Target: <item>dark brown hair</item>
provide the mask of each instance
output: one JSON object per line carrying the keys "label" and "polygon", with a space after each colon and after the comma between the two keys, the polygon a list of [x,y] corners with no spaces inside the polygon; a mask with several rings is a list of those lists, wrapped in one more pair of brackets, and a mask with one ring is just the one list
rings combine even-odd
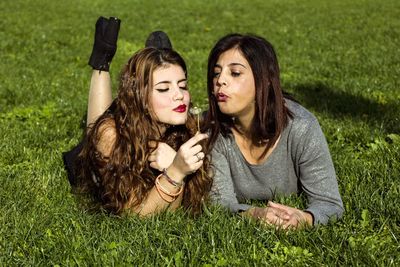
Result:
{"label": "dark brown hair", "polygon": [[[149,192],[155,186],[155,177],[160,173],[149,166],[148,157],[153,150],[149,145],[149,141],[165,142],[176,150],[196,133],[196,119],[189,113],[185,125],[168,126],[164,134],[160,135],[159,128],[160,124],[152,111],[149,94],[152,88],[152,74],[157,68],[169,65],[179,65],[187,74],[186,64],[179,54],[172,50],[168,49],[145,48],[135,53],[121,71],[118,97],[114,101],[110,109],[97,119],[95,123],[89,126],[86,135],[84,147],[79,156],[79,186],[80,192],[90,193],[101,206],[113,213],[119,214],[125,210],[137,207],[143,202]],[[203,167],[193,174],[187,177],[182,205],[193,213],[199,213],[201,209],[201,203],[211,188],[211,179],[204,170],[208,168],[209,162],[205,157]],[[97,149],[98,141],[111,126],[116,135],[112,147],[110,156],[106,159]]]}
{"label": "dark brown hair", "polygon": [[215,66],[221,54],[231,49],[237,49],[245,58],[248,62],[252,70],[254,76],[256,92],[255,99],[255,115],[251,124],[251,138],[253,145],[268,140],[266,148],[260,157],[260,159],[264,157],[268,150],[273,147],[288,122],[288,117],[292,115],[285,105],[284,94],[281,88],[280,79],[280,71],[276,55],[272,45],[268,41],[261,37],[254,35],[230,34],[219,40],[211,51],[208,60],[207,86],[208,90],[209,106],[209,111],[206,117],[206,127],[211,128],[211,135],[209,139],[209,145],[212,146],[220,133],[224,136],[231,132],[231,127],[233,127],[233,121],[231,117],[222,113],[219,108],[214,93],[214,86],[213,82]]}

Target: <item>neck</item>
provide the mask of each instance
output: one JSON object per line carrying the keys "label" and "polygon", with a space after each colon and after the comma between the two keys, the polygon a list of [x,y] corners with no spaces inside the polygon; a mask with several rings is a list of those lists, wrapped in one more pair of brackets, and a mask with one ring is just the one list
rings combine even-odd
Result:
{"label": "neck", "polygon": [[158,138],[161,138],[165,133],[169,125],[168,125],[161,123],[158,125],[158,130],[159,134]]}
{"label": "neck", "polygon": [[234,124],[237,130],[243,135],[247,138],[250,138],[251,136],[251,125],[253,118],[254,117],[250,114],[247,114],[242,116],[236,117],[234,119]]}
{"label": "neck", "polygon": [[235,127],[239,132],[242,135],[248,139],[251,139],[251,126],[253,119],[255,115],[255,101],[251,103],[240,112],[235,115],[237,116],[234,116],[234,121]]}

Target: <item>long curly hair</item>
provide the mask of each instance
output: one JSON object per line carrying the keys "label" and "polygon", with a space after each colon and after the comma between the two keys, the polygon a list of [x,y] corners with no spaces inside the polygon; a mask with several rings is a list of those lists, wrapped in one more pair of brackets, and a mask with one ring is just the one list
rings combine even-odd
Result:
{"label": "long curly hair", "polygon": [[[176,150],[198,131],[195,116],[189,113],[186,123],[182,125],[162,125],[167,127],[166,133],[160,135],[160,123],[152,111],[152,106],[150,102],[150,94],[153,82],[152,78],[154,70],[167,65],[176,65],[181,66],[187,76],[186,64],[180,55],[175,51],[168,49],[144,48],[134,54],[123,68],[120,76],[119,93],[110,108],[91,125],[87,129],[84,146],[78,157],[78,191],[92,195],[96,203],[112,213],[119,214],[123,211],[138,207],[145,199],[149,192],[155,185],[155,178],[160,172],[149,166],[148,157],[155,149],[149,146],[149,141],[164,142]],[[186,177],[182,205],[192,213],[197,215],[202,209],[202,202],[207,199],[207,195],[211,188],[212,180],[205,170],[209,168],[209,160],[206,156],[203,166],[196,172]],[[109,157],[105,157],[97,149],[100,138],[110,126],[115,134],[115,140],[110,144],[112,148]]]}

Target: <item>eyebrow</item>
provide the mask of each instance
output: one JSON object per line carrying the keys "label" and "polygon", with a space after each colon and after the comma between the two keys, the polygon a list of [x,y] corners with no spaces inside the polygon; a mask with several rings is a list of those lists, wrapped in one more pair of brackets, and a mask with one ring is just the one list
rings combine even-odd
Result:
{"label": "eyebrow", "polygon": [[[168,84],[172,82],[170,81],[161,81],[157,83],[153,86],[155,86],[161,84]],[[178,82],[178,84],[182,82],[187,81],[186,77],[185,79],[178,80],[177,84]]]}
{"label": "eyebrow", "polygon": [[[246,70],[247,68],[247,67],[241,63],[237,63],[233,62],[233,63],[228,64],[228,66],[241,66],[245,68]],[[214,67],[222,68],[222,66],[218,64],[217,65],[216,63]]]}

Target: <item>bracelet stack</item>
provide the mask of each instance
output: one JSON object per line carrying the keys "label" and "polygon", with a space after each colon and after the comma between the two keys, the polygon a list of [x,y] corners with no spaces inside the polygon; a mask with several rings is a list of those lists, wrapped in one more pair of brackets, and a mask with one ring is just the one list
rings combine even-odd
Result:
{"label": "bracelet stack", "polygon": [[[163,173],[157,176],[156,180],[155,181],[155,186],[157,190],[158,193],[163,200],[169,203],[171,203],[176,200],[177,197],[183,192],[184,182],[179,182],[175,181],[168,176],[165,169],[164,169]],[[178,192],[174,193],[171,192],[163,186],[160,182],[160,180],[161,176],[164,176],[168,182],[176,188],[180,188]]]}
{"label": "bracelet stack", "polygon": [[175,187],[179,187],[183,186],[184,182],[183,181],[181,182],[174,181],[172,178],[170,178],[166,171],[165,167],[163,170],[163,174],[169,183],[175,186]]}

